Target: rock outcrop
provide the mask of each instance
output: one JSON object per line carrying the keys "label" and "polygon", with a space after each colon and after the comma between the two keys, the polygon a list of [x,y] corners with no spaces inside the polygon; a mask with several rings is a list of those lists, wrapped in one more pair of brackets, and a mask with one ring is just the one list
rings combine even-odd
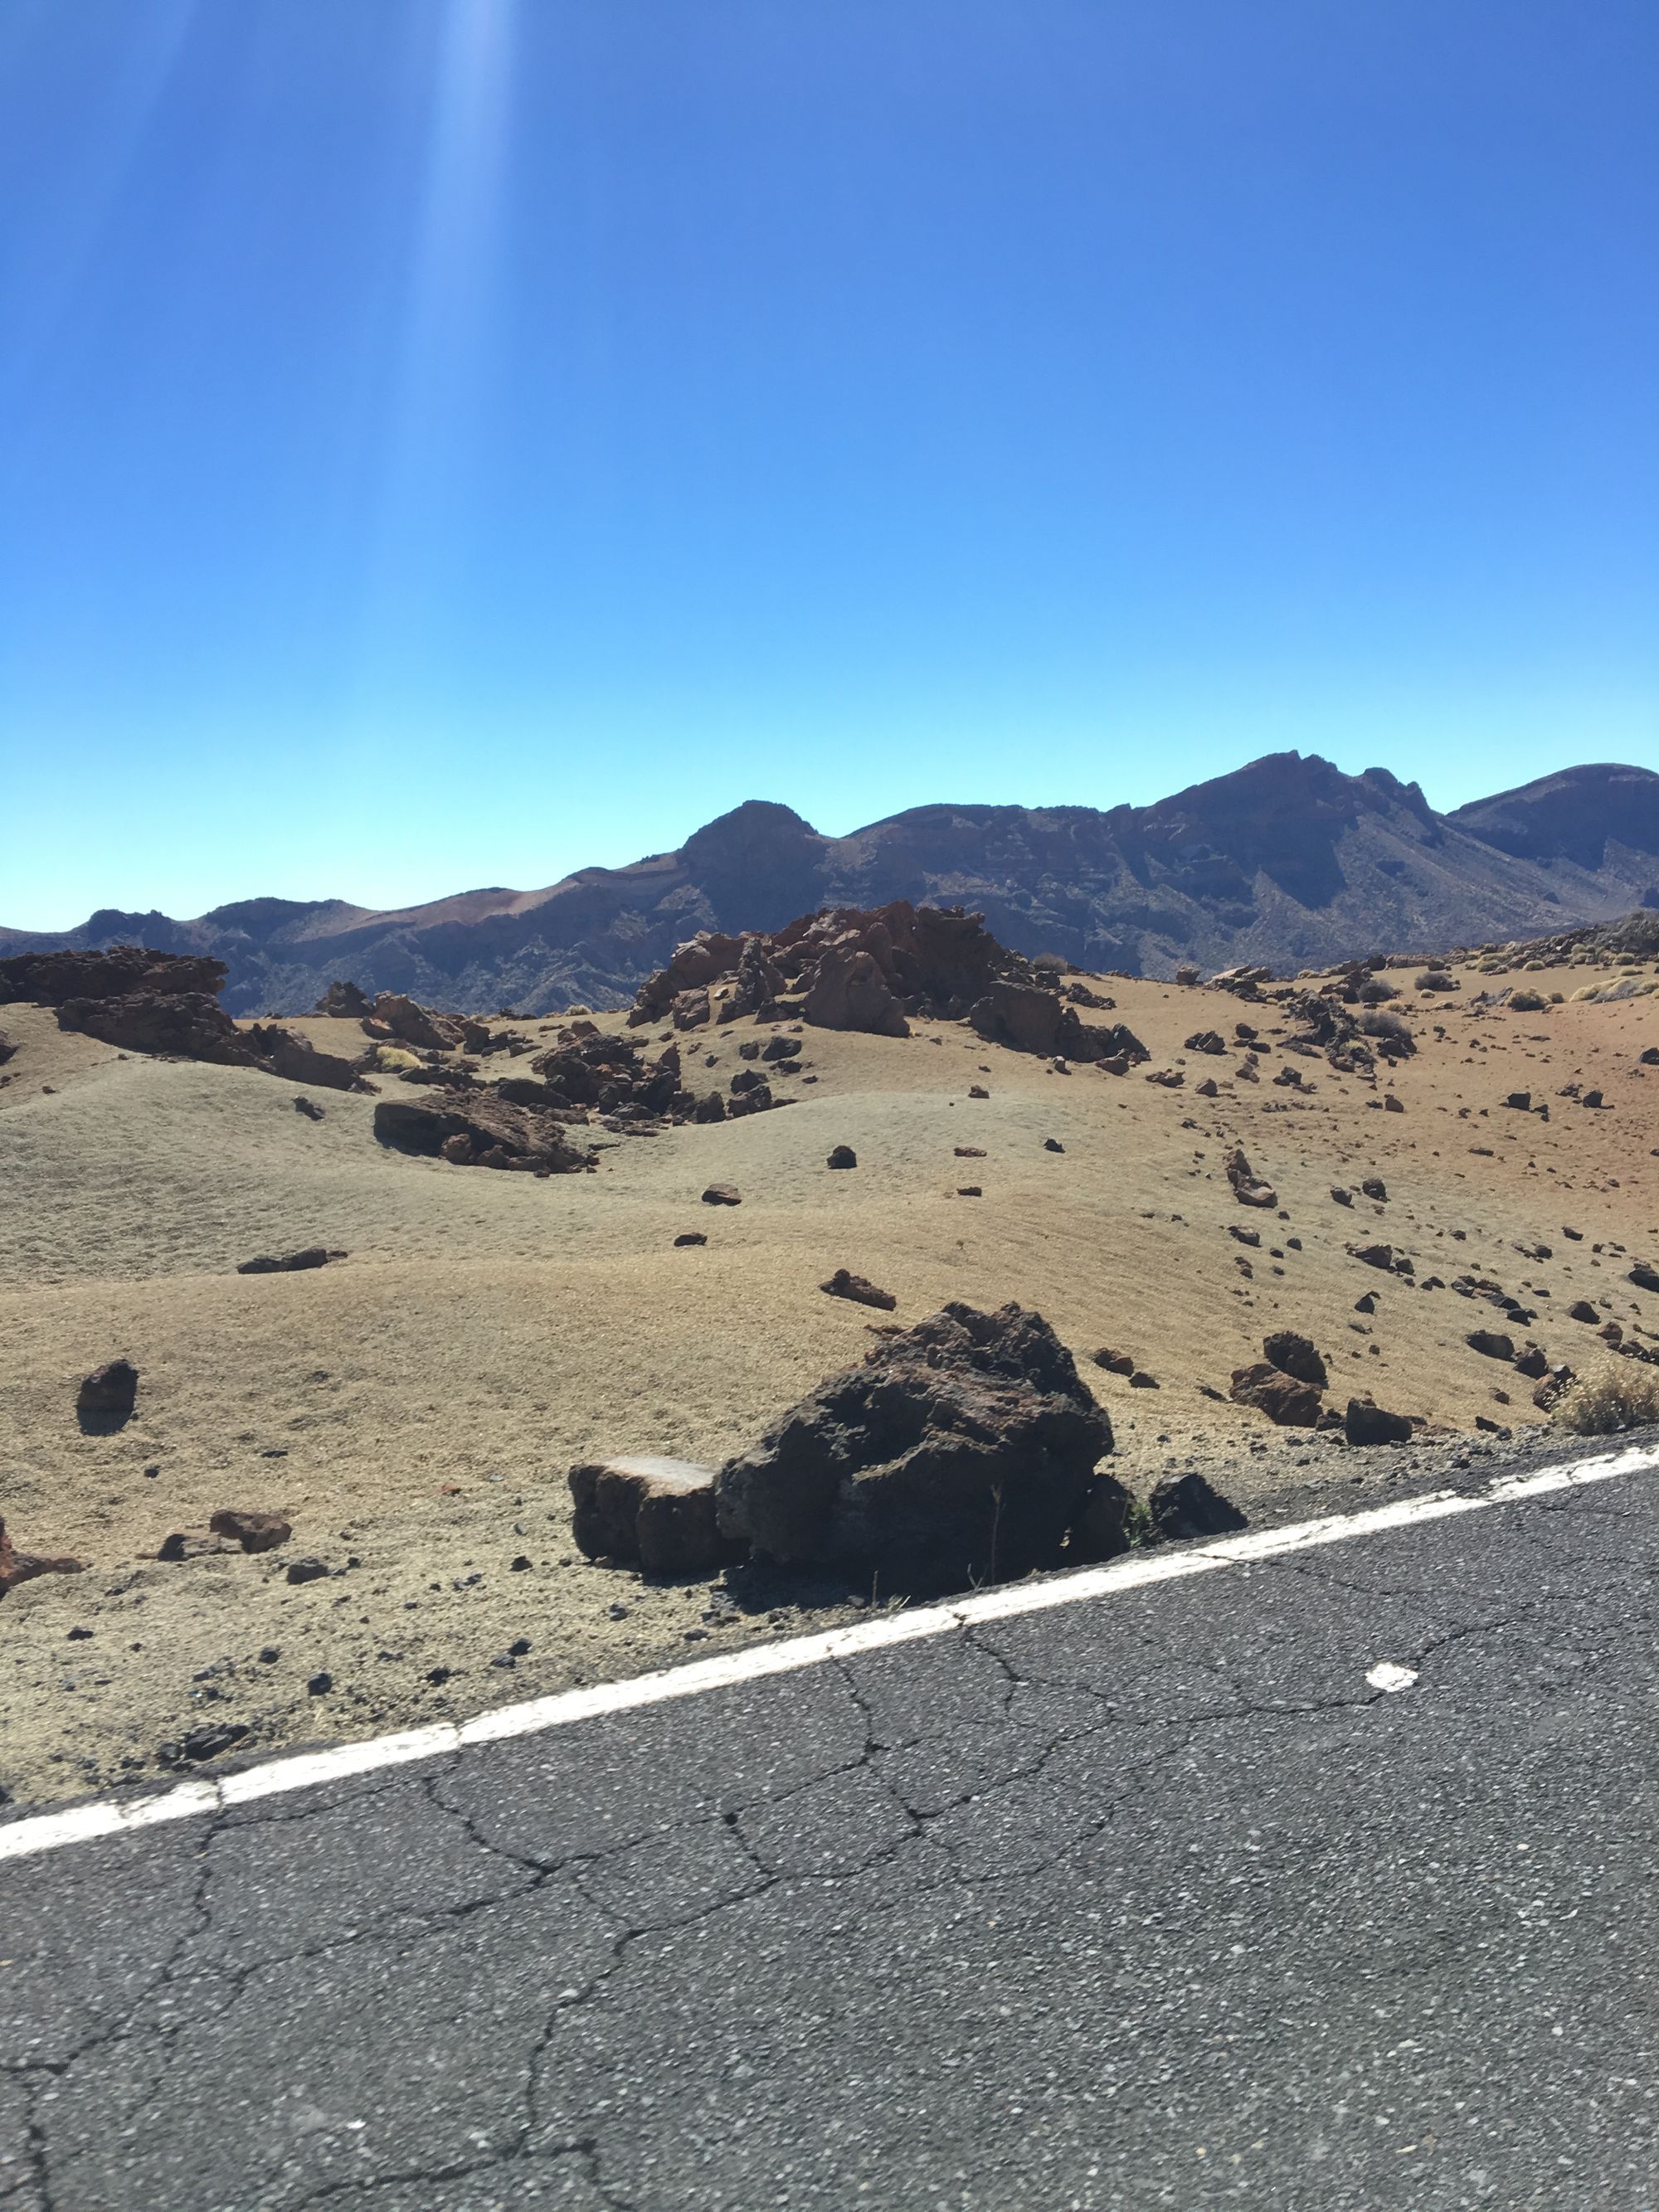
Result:
{"label": "rock outcrop", "polygon": [[799,1018],[815,1026],[894,1036],[909,1034],[909,1015],[961,1017],[999,975],[1026,966],[991,936],[980,916],[957,908],[917,908],[901,899],[878,909],[832,908],[801,916],[779,931],[738,935],[704,931],[678,947],[668,964],[641,984],[629,1021],[636,1024],[670,1017],[679,1028],[755,1015],[774,1019]]}
{"label": "rock outcrop", "polygon": [[566,1126],[546,1112],[507,1102],[483,1087],[459,1096],[426,1101],[381,1100],[374,1109],[374,1128],[376,1139],[392,1150],[444,1159],[456,1165],[474,1165],[546,1175],[582,1172],[593,1165],[596,1155],[572,1142]]}
{"label": "rock outcrop", "polygon": [[72,1000],[105,1000],[139,995],[149,998],[182,994],[216,998],[227,977],[227,963],[216,957],[171,954],[132,945],[117,945],[102,951],[67,949],[27,953],[0,959],[0,1001],[26,1001],[55,1007]]}
{"label": "rock outcrop", "polygon": [[1011,1304],[991,1314],[957,1303],[875,1346],[862,1364],[830,1378],[781,1418],[754,1448],[721,1468],[715,1491],[722,1533],[779,1564],[817,1564],[881,1577],[889,1588],[949,1586],[1017,1576],[1058,1561],[1066,1536],[1085,1510],[1097,1463],[1112,1447],[1110,1422],[1077,1375],[1071,1356],[1042,1317]]}

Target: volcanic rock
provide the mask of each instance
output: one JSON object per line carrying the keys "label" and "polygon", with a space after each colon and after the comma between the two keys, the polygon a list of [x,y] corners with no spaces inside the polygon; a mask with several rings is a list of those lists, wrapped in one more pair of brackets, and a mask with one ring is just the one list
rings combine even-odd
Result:
{"label": "volcanic rock", "polygon": [[17,1552],[14,1547],[3,1519],[0,1519],[0,1597],[5,1595],[17,1584],[48,1574],[65,1574],[83,1571],[87,1563],[70,1555],[53,1555]]}
{"label": "volcanic rock", "polygon": [[139,1370],[126,1358],[118,1358],[98,1368],[82,1380],[77,1394],[76,1412],[82,1427],[104,1431],[123,1425],[135,1413]]}
{"label": "volcanic rock", "polygon": [[1091,1483],[1083,1510],[1072,1529],[1066,1557],[1084,1562],[1100,1562],[1119,1555],[1131,1548],[1130,1525],[1136,1502],[1127,1486],[1104,1470],[1097,1472]]}
{"label": "volcanic rock", "polygon": [[252,1024],[244,1036],[247,1049],[274,1074],[283,1079],[342,1091],[364,1088],[359,1065],[341,1056],[321,1051],[301,1034],[277,1024]]}
{"label": "volcanic rock", "polygon": [[1263,1412],[1277,1426],[1312,1427],[1318,1420],[1322,1404],[1319,1389],[1265,1360],[1239,1368],[1232,1372],[1229,1394],[1233,1401]]}
{"label": "volcanic rock", "polygon": [[897,1303],[896,1295],[878,1288],[865,1278],[838,1267],[829,1279],[818,1286],[824,1293],[886,1310],[895,1310]]}
{"label": "volcanic rock", "polygon": [[1505,1361],[1513,1361],[1516,1349],[1511,1338],[1499,1332],[1477,1329],[1468,1334],[1464,1341],[1474,1350],[1487,1357]]}
{"label": "volcanic rock", "polygon": [[323,1267],[331,1259],[346,1257],[345,1254],[322,1248],[307,1248],[282,1257],[260,1255],[238,1264],[237,1272],[241,1274],[266,1274],[274,1273],[306,1271]]}
{"label": "volcanic rock", "polygon": [[1249,1206],[1267,1209],[1277,1207],[1277,1192],[1269,1185],[1258,1180],[1242,1148],[1236,1147],[1225,1163],[1225,1172],[1237,1202]]}
{"label": "volcanic rock", "polygon": [[845,1145],[837,1145],[828,1157],[826,1164],[830,1170],[849,1170],[857,1168],[857,1156],[853,1148]]}
{"label": "volcanic rock", "polygon": [[83,1033],[124,1050],[173,1056],[232,1066],[257,1066],[257,1056],[216,1000],[201,992],[137,992],[100,1000],[79,997],[64,1000],[58,1005],[58,1021],[61,1029]]}
{"label": "volcanic rock", "polygon": [[119,945],[103,951],[64,950],[22,954],[0,960],[0,1002],[20,1000],[55,1007],[72,1000],[103,1001],[139,994],[149,997],[183,994],[212,998],[220,991],[227,973],[226,963],[216,958],[172,954],[132,945]]}
{"label": "volcanic rock", "polygon": [[1057,1559],[1066,1533],[1085,1510],[1097,1461],[1112,1447],[1110,1423],[1079,1378],[1071,1358],[1046,1321],[1013,1304],[990,1314],[957,1303],[875,1346],[863,1364],[830,1378],[781,1419],[753,1449],[726,1462],[717,1480],[720,1528],[779,1563],[821,1563],[884,1575],[892,1586],[953,1584],[1019,1575]]}
{"label": "volcanic rock", "polygon": [[1346,1441],[1353,1446],[1369,1446],[1409,1442],[1413,1433],[1413,1425],[1408,1417],[1384,1410],[1367,1398],[1350,1398],[1342,1423]]}
{"label": "volcanic rock", "polygon": [[708,1206],[733,1206],[742,1204],[741,1195],[734,1187],[729,1184],[715,1183],[707,1187],[702,1194],[702,1201]]}
{"label": "volcanic rock", "polygon": [[373,1126],[376,1139],[390,1149],[425,1157],[442,1157],[456,1164],[548,1174],[578,1173],[593,1165],[595,1155],[574,1146],[563,1125],[546,1113],[500,1101],[486,1089],[436,1103],[384,1100],[375,1106]]}
{"label": "volcanic rock", "polygon": [[1152,1525],[1158,1535],[1170,1539],[1199,1538],[1231,1534],[1248,1525],[1244,1513],[1212,1487],[1202,1474],[1190,1470],[1182,1475],[1162,1479],[1153,1488],[1148,1503]]}
{"label": "volcanic rock", "polygon": [[209,1528],[214,1535],[235,1541],[245,1553],[260,1553],[277,1547],[288,1541],[292,1533],[289,1521],[276,1512],[259,1509],[218,1509],[210,1517]]}
{"label": "volcanic rock", "polygon": [[1292,1330],[1281,1330],[1267,1334],[1263,1342],[1264,1356],[1274,1367],[1320,1390],[1327,1387],[1328,1378],[1323,1358],[1310,1337]]}
{"label": "volcanic rock", "polygon": [[726,1563],[741,1550],[722,1536],[716,1524],[714,1469],[675,1458],[641,1454],[572,1467],[568,1479],[574,1503],[573,1537],[586,1557],[636,1565],[647,1575],[676,1577],[706,1573]]}
{"label": "volcanic rock", "polygon": [[313,1009],[313,1014],[319,1017],[360,1019],[372,1012],[372,1002],[358,985],[349,980],[336,979],[331,982]]}

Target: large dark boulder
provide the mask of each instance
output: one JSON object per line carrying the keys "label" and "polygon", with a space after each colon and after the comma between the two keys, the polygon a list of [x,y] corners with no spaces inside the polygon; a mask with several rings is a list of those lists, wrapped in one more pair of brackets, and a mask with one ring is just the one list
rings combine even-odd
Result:
{"label": "large dark boulder", "polygon": [[77,1390],[76,1413],[81,1427],[88,1433],[110,1433],[121,1428],[135,1413],[139,1376],[137,1368],[124,1357],[105,1364],[84,1377]]}
{"label": "large dark boulder", "polygon": [[1325,1361],[1310,1338],[1295,1330],[1280,1330],[1271,1333],[1262,1341],[1265,1359],[1285,1374],[1321,1390],[1327,1387],[1328,1378]]}
{"label": "large dark boulder", "polygon": [[141,994],[153,996],[184,993],[216,996],[228,974],[226,962],[212,957],[170,954],[135,945],[118,945],[104,951],[67,949],[22,954],[0,960],[0,1001],[21,1000],[58,1006],[70,1000],[103,1000]]}
{"label": "large dark boulder", "polygon": [[1057,1561],[1064,1539],[1087,1505],[1097,1462],[1112,1448],[1110,1421],[1079,1377],[1070,1354],[1042,1317],[1011,1304],[991,1314],[957,1303],[875,1346],[863,1363],[830,1378],[782,1417],[754,1448],[721,1468],[716,1491],[720,1530],[781,1564],[820,1564],[880,1577],[889,1588],[951,1585],[1017,1576]]}
{"label": "large dark boulder", "polygon": [[1233,1401],[1261,1412],[1277,1425],[1312,1428],[1318,1421],[1323,1405],[1319,1389],[1264,1360],[1233,1370],[1229,1394]]}
{"label": "large dark boulder", "polygon": [[359,1066],[349,1059],[321,1050],[299,1033],[281,1025],[253,1024],[245,1034],[246,1045],[261,1063],[280,1079],[315,1087],[344,1091],[363,1088]]}
{"label": "large dark boulder", "polygon": [[548,1174],[580,1172],[592,1165],[596,1155],[573,1144],[565,1126],[547,1113],[504,1102],[483,1089],[437,1103],[384,1099],[374,1107],[374,1127],[376,1139],[389,1149],[428,1157],[441,1157],[450,1163]]}
{"label": "large dark boulder", "polygon": [[203,993],[136,991],[122,996],[98,999],[70,998],[58,1006],[59,1028],[86,1034],[123,1050],[173,1056],[232,1066],[258,1066],[257,1055],[216,998]]}
{"label": "large dark boulder", "polygon": [[1148,1503],[1151,1521],[1157,1534],[1168,1539],[1188,1539],[1223,1535],[1241,1530],[1247,1526],[1246,1516],[1195,1470],[1163,1479],[1153,1487]]}

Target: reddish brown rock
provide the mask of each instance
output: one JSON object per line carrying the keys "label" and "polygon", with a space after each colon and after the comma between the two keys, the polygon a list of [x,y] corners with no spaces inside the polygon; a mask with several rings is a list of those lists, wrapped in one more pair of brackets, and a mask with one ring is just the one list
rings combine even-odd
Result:
{"label": "reddish brown rock", "polygon": [[586,1556],[637,1565],[647,1575],[676,1577],[708,1573],[737,1555],[737,1549],[720,1533],[715,1518],[714,1469],[672,1457],[638,1454],[573,1467],[568,1478],[574,1504],[573,1537]]}
{"label": "reddish brown rock", "polygon": [[137,992],[102,1000],[71,997],[58,1005],[58,1023],[63,1030],[81,1032],[124,1050],[193,1060],[228,1066],[258,1066],[257,1055],[216,999],[200,992]]}
{"label": "reddish brown rock", "polygon": [[1233,1401],[1261,1412],[1277,1425],[1310,1428],[1317,1422],[1323,1405],[1319,1389],[1263,1360],[1233,1370],[1229,1394]]}
{"label": "reddish brown rock", "polygon": [[220,1509],[213,1513],[208,1524],[211,1534],[234,1541],[246,1553],[259,1553],[276,1548],[288,1541],[293,1531],[288,1519],[276,1512],[258,1509]]}
{"label": "reddish brown rock", "polygon": [[[374,1128],[376,1139],[391,1150],[434,1158],[443,1157],[458,1164],[548,1174],[579,1173],[593,1165],[595,1155],[572,1144],[565,1126],[548,1113],[502,1102],[485,1089],[437,1102],[382,1101],[374,1109]],[[464,1138],[465,1146],[449,1141]]]}
{"label": "reddish brown rock", "polygon": [[101,951],[64,950],[18,955],[0,960],[0,1001],[20,1000],[55,1006],[73,1000],[106,1001],[137,994],[151,996],[185,994],[213,998],[219,993],[228,973],[226,963],[216,958],[165,953],[150,948],[121,945]]}
{"label": "reddish brown rock", "polygon": [[1280,1330],[1269,1334],[1263,1340],[1264,1357],[1274,1367],[1304,1382],[1322,1390],[1328,1381],[1325,1361],[1310,1338],[1295,1330]]}
{"label": "reddish brown rock", "polygon": [[783,1416],[753,1449],[726,1463],[717,1483],[721,1530],[780,1563],[819,1562],[880,1575],[889,1587],[933,1586],[1018,1575],[1058,1559],[1066,1532],[1084,1513],[1097,1462],[1111,1447],[1111,1424],[1078,1376],[1070,1355],[1042,1317],[1010,1304],[992,1314],[957,1304],[875,1346],[864,1363],[831,1378]]}
{"label": "reddish brown rock", "polygon": [[876,1286],[866,1279],[843,1268],[837,1268],[830,1278],[818,1286],[823,1293],[884,1310],[895,1310],[897,1302],[896,1295]]}
{"label": "reddish brown rock", "polygon": [[83,1571],[87,1563],[70,1555],[53,1555],[17,1552],[14,1547],[3,1519],[0,1519],[0,1597],[18,1584],[48,1574],[66,1574]]}
{"label": "reddish brown rock", "polygon": [[1224,1164],[1224,1170],[1235,1196],[1239,1203],[1249,1206],[1267,1209],[1276,1207],[1278,1202],[1276,1190],[1257,1177],[1242,1148],[1236,1147]]}

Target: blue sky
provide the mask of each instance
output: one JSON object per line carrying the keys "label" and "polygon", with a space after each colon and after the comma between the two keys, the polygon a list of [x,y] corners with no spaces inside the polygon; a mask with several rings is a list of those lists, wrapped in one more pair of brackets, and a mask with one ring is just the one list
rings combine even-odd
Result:
{"label": "blue sky", "polygon": [[1443,806],[1579,759],[1659,760],[1659,9],[1642,0],[0,0],[0,922],[54,928],[103,903],[187,913],[262,890],[392,904],[660,850],[744,797],[782,799],[833,831],[927,800],[1140,801],[1286,745],[1418,778]]}

